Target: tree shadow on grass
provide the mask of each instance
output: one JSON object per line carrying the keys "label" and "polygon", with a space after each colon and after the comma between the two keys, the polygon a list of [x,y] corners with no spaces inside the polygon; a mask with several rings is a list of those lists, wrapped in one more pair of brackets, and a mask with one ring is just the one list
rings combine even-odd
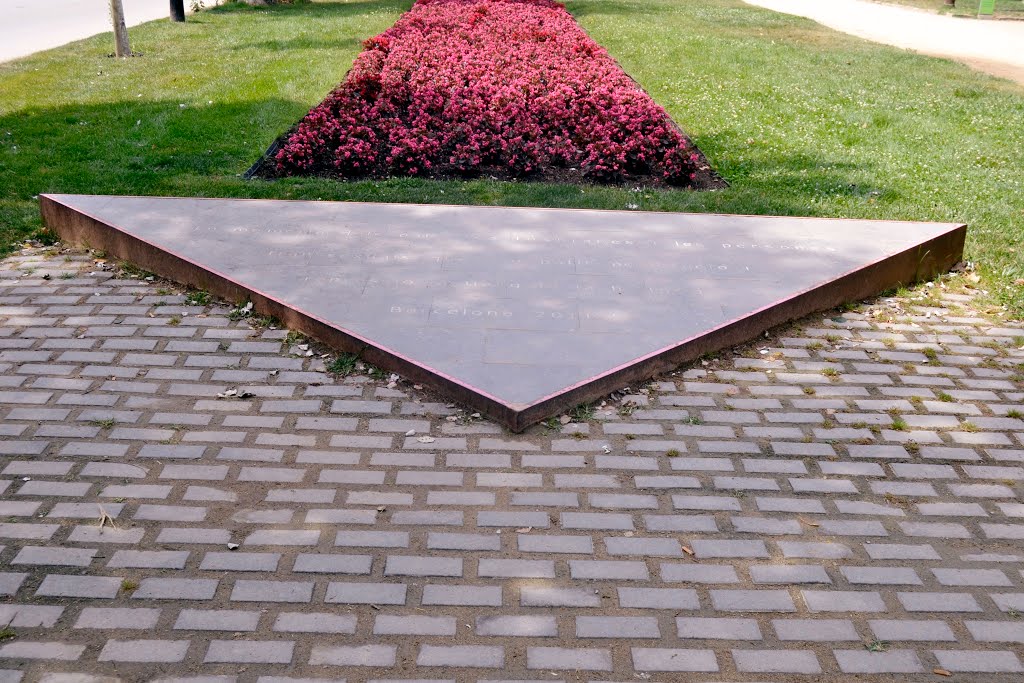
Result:
{"label": "tree shadow on grass", "polygon": [[230,2],[205,10],[212,13],[266,13],[294,15],[298,14],[311,18],[321,17],[335,19],[349,17],[360,17],[376,11],[387,11],[406,10],[412,6],[413,0],[351,0],[342,2],[304,2],[289,4],[280,4],[264,6],[251,6],[241,2]]}
{"label": "tree shadow on grass", "polygon": [[730,181],[732,192],[716,193],[714,199],[698,202],[711,210],[729,213],[741,213],[804,216],[836,215],[835,208],[837,203],[855,210],[857,214],[874,213],[872,206],[898,200],[899,194],[880,179],[871,164],[834,159],[806,153],[754,153],[744,144],[730,140],[731,147],[723,147],[702,135],[696,142],[712,151],[712,164],[721,159],[716,170]]}
{"label": "tree shadow on grass", "polygon": [[601,0],[597,2],[574,0],[563,1],[567,10],[576,18],[593,15],[617,15],[622,16],[635,14],[642,9],[642,5],[634,2],[621,2],[614,0]]}
{"label": "tree shadow on grass", "polygon": [[[212,12],[233,13],[242,12],[268,12],[285,16],[300,16],[304,19],[316,20],[320,19],[332,21],[348,18],[360,18],[375,12],[385,12],[392,13],[406,10],[412,5],[411,0],[360,0],[353,2],[323,2],[253,7],[237,2],[219,6],[210,10]],[[324,41],[317,32],[311,31],[307,34],[287,39],[277,39],[233,45],[232,50],[289,51],[312,50],[334,50],[345,47],[351,47],[361,51],[362,43],[369,35],[341,43]]]}
{"label": "tree shadow on grass", "polygon": [[865,203],[864,215],[872,215],[866,201],[887,196],[885,187],[868,187],[864,179],[876,179],[871,167],[826,159],[805,152],[786,155],[752,154],[729,132],[701,136],[696,140],[733,187],[711,192],[604,186],[563,185],[531,182],[466,181],[407,178],[342,182],[317,178],[294,178],[272,181],[245,181],[240,176],[263,152],[268,144],[306,112],[308,103],[275,98],[204,106],[181,108],[177,100],[147,101],[132,100],[96,105],[24,110],[0,117],[0,131],[11,131],[0,151],[0,243],[25,236],[39,226],[37,194],[50,193],[248,197],[620,209],[634,205],[646,210],[789,215],[828,215],[820,201],[823,195]]}
{"label": "tree shadow on grass", "polygon": [[309,104],[281,99],[267,99],[182,108],[176,100],[153,101],[132,100],[94,105],[75,105],[43,109],[25,109],[0,117],[0,128],[6,135],[4,148],[0,148],[0,228],[23,234],[38,224],[34,196],[45,192],[135,194],[187,194],[244,193],[244,184],[237,176],[261,154],[277,132],[305,114]]}
{"label": "tree shadow on grass", "polygon": [[362,45],[365,39],[352,39],[344,41],[336,41],[330,42],[322,40],[318,36],[310,34],[285,40],[271,40],[233,45],[230,49],[237,51],[257,50],[266,52],[335,50],[349,48],[359,53],[362,49]]}

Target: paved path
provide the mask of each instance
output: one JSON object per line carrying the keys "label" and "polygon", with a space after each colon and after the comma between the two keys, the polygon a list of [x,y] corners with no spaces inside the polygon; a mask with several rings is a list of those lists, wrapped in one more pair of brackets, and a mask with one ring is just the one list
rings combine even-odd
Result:
{"label": "paved path", "polygon": [[[1023,330],[975,316],[969,297],[949,294],[940,302],[881,302],[860,313],[817,317],[742,355],[667,378],[598,410],[591,421],[514,436],[409,386],[361,375],[337,381],[322,372],[323,358],[284,341],[285,331],[254,328],[219,305],[190,305],[166,283],[112,278],[83,254],[33,251],[0,262],[0,588],[0,681],[35,683],[166,680],[268,683],[301,678],[362,683],[369,681],[828,681],[933,681],[940,666],[962,681],[1021,681],[1024,634],[1024,437]],[[229,388],[241,389],[235,398],[216,397]]]}
{"label": "paved path", "polygon": [[[0,5],[0,62],[27,55],[101,33],[112,31],[107,0],[1,0]],[[156,19],[169,17],[169,0],[123,0],[127,26],[131,26]]]}
{"label": "paved path", "polygon": [[831,28],[867,39],[927,54],[961,60],[980,70],[1024,84],[1024,22],[975,20],[945,16],[909,8],[861,0],[745,0],[749,4],[809,18]]}

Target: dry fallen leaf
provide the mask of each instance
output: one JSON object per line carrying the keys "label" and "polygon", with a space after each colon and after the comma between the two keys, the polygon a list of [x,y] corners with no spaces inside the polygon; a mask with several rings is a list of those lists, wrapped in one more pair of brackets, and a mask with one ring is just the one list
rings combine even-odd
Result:
{"label": "dry fallen leaf", "polygon": [[941,676],[948,677],[952,676],[952,673],[947,670],[939,668],[935,668],[937,669],[933,669],[933,673]]}
{"label": "dry fallen leaf", "polygon": [[689,547],[684,545],[683,547],[682,545],[682,550],[687,554],[691,556],[695,555],[694,554],[694,551]]}
{"label": "dry fallen leaf", "polygon": [[820,525],[819,523],[806,519],[802,517],[798,517],[798,520],[802,523],[808,526],[815,527],[819,527]]}

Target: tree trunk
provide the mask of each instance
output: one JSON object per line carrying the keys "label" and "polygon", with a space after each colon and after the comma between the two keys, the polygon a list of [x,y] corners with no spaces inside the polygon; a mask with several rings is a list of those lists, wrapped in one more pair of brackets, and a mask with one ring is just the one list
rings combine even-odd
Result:
{"label": "tree trunk", "polygon": [[122,0],[110,0],[110,11],[113,27],[115,39],[115,55],[118,57],[124,57],[131,56],[131,52],[128,34],[124,17]]}
{"label": "tree trunk", "polygon": [[184,0],[170,0],[170,17],[172,21],[179,22],[185,22],[185,17]]}

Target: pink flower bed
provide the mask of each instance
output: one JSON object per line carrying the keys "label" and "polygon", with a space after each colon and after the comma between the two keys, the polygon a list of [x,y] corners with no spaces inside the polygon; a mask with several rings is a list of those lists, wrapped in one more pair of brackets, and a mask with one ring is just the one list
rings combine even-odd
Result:
{"label": "pink flower bed", "polygon": [[277,175],[321,175],[347,178],[400,176],[465,177],[487,174],[505,178],[534,176],[612,182],[647,180],[675,185],[694,185],[710,173],[702,156],[656,103],[577,24],[561,4],[547,0],[420,0],[388,30],[367,41],[344,82],[284,137],[272,163]]}

